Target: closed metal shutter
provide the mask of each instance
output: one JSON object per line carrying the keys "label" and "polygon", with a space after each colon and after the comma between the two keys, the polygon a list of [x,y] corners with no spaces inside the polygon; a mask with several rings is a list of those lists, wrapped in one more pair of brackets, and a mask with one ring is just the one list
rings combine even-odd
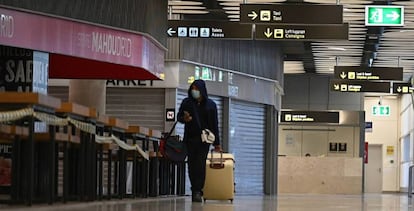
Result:
{"label": "closed metal shutter", "polygon": [[61,99],[62,102],[68,102],[69,94],[69,87],[67,86],[49,86],[48,89],[48,95]]}
{"label": "closed metal shutter", "polygon": [[238,195],[255,195],[264,193],[264,154],[265,132],[265,109],[264,105],[243,102],[235,100],[231,102],[230,113],[230,130],[229,151],[235,156],[235,171],[236,193]]}
{"label": "closed metal shutter", "polygon": [[144,89],[122,88],[107,87],[106,102],[106,115],[116,117],[126,121],[131,125],[137,125],[157,130],[164,131],[165,111],[165,89]]}
{"label": "closed metal shutter", "polygon": [[[221,97],[209,95],[209,98],[213,100],[216,104],[217,105],[218,119],[219,136],[221,139],[219,140],[222,140],[222,131],[223,129],[222,125],[223,119],[223,101]],[[187,90],[179,90],[177,93],[177,109],[176,107],[177,114],[182,101],[182,100],[188,96],[188,94]],[[182,138],[184,133],[184,124],[178,123],[176,127],[176,134],[181,136],[180,137]],[[186,171],[186,194],[191,193],[191,184],[189,180],[188,171]],[[185,168],[188,169],[188,166]]]}

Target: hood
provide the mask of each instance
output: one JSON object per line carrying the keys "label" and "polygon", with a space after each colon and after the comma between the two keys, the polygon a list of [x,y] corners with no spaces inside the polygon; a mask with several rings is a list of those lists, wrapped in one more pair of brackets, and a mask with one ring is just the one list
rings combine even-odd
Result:
{"label": "hood", "polygon": [[206,85],[204,80],[202,80],[198,79],[200,80],[195,80],[190,86],[188,90],[188,97],[192,98],[191,91],[191,87],[194,85],[199,89],[202,96],[203,96],[203,100],[207,100],[208,98],[207,90]]}

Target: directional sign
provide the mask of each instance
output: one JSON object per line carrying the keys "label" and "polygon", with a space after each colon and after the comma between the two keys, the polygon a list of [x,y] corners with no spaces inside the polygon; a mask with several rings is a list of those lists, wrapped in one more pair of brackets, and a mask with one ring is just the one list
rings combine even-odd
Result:
{"label": "directional sign", "polygon": [[281,114],[281,122],[302,122],[321,123],[339,123],[339,112],[323,111],[282,111]]}
{"label": "directional sign", "polygon": [[348,40],[348,23],[345,24],[340,24],[318,25],[256,25],[256,40],[266,40],[281,41],[294,40],[299,41],[322,40]]}
{"label": "directional sign", "polygon": [[331,91],[344,92],[371,92],[386,93],[390,93],[390,89],[391,87],[389,82],[381,82],[361,81],[355,81],[339,80],[335,80],[335,79],[330,81],[330,89]]}
{"label": "directional sign", "polygon": [[191,38],[206,38],[229,39],[252,39],[252,26],[233,22],[217,21],[200,21],[178,20],[169,20],[167,33],[168,37]]}
{"label": "directional sign", "polygon": [[334,76],[336,79],[351,80],[390,80],[403,81],[403,68],[399,67],[370,67],[350,66],[334,66]]}
{"label": "directional sign", "polygon": [[368,26],[403,26],[404,24],[404,7],[402,6],[388,5],[370,5],[365,7],[365,25]]}
{"label": "directional sign", "polygon": [[240,22],[245,23],[273,23],[308,24],[343,24],[343,5],[331,5],[309,4],[240,4]]}
{"label": "directional sign", "polygon": [[412,88],[412,87],[411,83],[393,83],[393,93],[396,94],[406,94],[411,93],[413,92],[411,88]]}

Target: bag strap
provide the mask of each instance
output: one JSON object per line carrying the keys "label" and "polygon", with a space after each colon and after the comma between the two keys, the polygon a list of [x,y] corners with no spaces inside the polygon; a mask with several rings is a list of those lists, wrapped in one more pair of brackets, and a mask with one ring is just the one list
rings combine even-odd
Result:
{"label": "bag strap", "polygon": [[177,121],[175,121],[167,136],[166,135],[165,139],[168,139],[171,135],[175,128],[177,123],[179,122]]}

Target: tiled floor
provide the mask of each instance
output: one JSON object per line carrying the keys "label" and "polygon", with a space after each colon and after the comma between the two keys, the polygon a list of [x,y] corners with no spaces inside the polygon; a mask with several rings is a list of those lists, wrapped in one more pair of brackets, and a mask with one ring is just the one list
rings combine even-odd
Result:
{"label": "tiled floor", "polygon": [[313,195],[297,194],[283,195],[274,196],[237,196],[233,203],[226,201],[208,201],[204,203],[192,203],[190,197],[167,197],[140,199],[129,199],[82,203],[71,203],[65,204],[57,203],[53,205],[35,205],[31,207],[18,207],[2,206],[0,209],[5,210],[51,211],[51,210],[66,211],[162,211],[188,211],[192,210],[197,211],[270,211],[297,211],[301,210],[312,211],[359,211],[385,211],[404,210],[402,211],[414,210],[413,204],[414,199],[408,199],[407,194],[376,194],[354,195]]}

